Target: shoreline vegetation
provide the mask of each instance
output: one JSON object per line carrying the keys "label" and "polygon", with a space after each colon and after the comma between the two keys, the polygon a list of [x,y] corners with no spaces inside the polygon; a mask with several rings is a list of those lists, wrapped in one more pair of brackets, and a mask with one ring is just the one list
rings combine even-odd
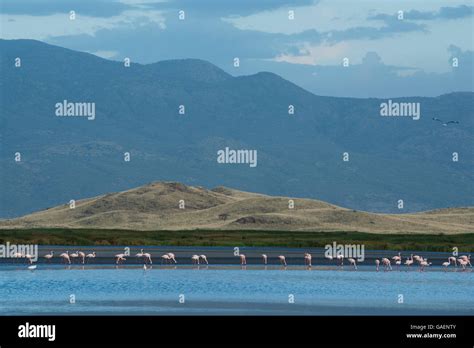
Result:
{"label": "shoreline vegetation", "polygon": [[56,245],[101,246],[129,245],[134,246],[142,245],[147,246],[236,246],[259,247],[292,247],[296,248],[309,247],[322,247],[335,241],[341,244],[364,244],[366,249],[379,250],[410,250],[448,252],[454,247],[467,252],[474,252],[474,233],[456,234],[421,234],[417,233],[393,234],[368,233],[347,231],[335,232],[264,231],[246,230],[233,231],[229,230],[192,230],[170,231],[163,230],[151,231],[145,231],[110,229],[90,229],[41,228],[37,229],[0,229],[0,244],[10,243],[23,244]]}

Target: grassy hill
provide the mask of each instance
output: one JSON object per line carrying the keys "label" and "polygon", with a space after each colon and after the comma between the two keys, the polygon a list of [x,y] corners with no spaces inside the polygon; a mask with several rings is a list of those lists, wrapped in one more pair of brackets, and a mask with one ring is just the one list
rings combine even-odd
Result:
{"label": "grassy hill", "polygon": [[[201,187],[195,187],[173,182],[156,182],[129,190],[77,201],[74,210],[66,204],[14,219],[0,220],[0,229],[31,229],[44,228],[89,229],[93,230],[108,229],[144,231],[182,231],[187,230],[246,231],[250,230],[267,231],[330,232],[350,231],[371,233],[400,234],[407,233],[454,234],[474,232],[474,208],[455,208],[409,214],[379,214],[347,209],[321,201],[308,199],[297,199],[289,197],[278,197],[246,192],[220,187],[211,190]],[[289,199],[294,200],[294,209],[289,208]],[[184,201],[184,209],[180,209],[180,201]]]}

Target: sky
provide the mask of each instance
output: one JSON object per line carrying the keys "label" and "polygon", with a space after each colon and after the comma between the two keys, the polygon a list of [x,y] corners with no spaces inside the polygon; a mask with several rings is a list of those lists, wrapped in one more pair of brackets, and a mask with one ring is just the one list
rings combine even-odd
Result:
{"label": "sky", "polygon": [[[127,56],[134,62],[146,64],[168,59],[195,58],[207,60],[235,76],[252,74],[262,71],[273,72],[318,95],[366,97],[434,96],[457,91],[473,91],[474,1],[440,0],[290,0],[83,0],[2,0],[0,4],[0,39],[33,39],[80,51],[88,52],[107,59],[122,60]],[[233,66],[236,56],[240,61],[240,67]],[[70,20],[70,10],[75,12],[75,20]],[[179,20],[180,11],[184,11],[184,20]],[[457,59],[457,66],[453,67],[453,59]],[[288,18],[291,10],[295,18]],[[345,58],[348,66],[342,65]]]}

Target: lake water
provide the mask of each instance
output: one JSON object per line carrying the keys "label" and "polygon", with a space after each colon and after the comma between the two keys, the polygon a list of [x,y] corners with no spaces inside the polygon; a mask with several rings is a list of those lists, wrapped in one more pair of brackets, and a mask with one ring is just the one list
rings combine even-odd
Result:
{"label": "lake water", "polygon": [[[347,267],[343,270],[315,267],[311,270],[296,266],[283,269],[276,266],[261,267],[212,266],[198,268],[190,266],[156,266],[146,271],[138,266],[81,266],[39,265],[35,271],[28,270],[25,265],[5,265],[0,267],[0,315],[93,314],[112,315],[116,314],[217,315],[235,314],[256,315],[349,315],[353,314],[402,315],[474,315],[474,273],[469,270],[464,272],[452,269],[447,272],[434,267],[425,272],[418,272],[415,268],[409,271],[375,272],[374,267],[362,266],[356,272]],[[75,304],[70,303],[71,295],[75,295]],[[180,295],[184,295],[184,303],[179,303]]]}

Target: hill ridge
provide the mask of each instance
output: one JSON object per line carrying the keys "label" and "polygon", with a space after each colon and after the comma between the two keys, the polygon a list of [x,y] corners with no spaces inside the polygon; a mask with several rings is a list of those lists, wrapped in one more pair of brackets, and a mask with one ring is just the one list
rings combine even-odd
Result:
{"label": "hill ridge", "polygon": [[[212,189],[196,186],[192,186],[173,181],[156,181],[145,185],[120,192],[110,193],[77,201],[73,209],[67,204],[62,205],[14,219],[0,220],[0,229],[11,228],[82,228],[154,230],[183,230],[206,229],[233,230],[240,229],[251,230],[300,231],[346,231],[396,233],[402,232],[439,233],[459,233],[474,232],[474,207],[458,209],[451,215],[449,209],[410,214],[378,214],[342,208],[325,202],[311,199],[271,196],[236,190],[222,186]],[[295,205],[291,208],[290,199]]]}

